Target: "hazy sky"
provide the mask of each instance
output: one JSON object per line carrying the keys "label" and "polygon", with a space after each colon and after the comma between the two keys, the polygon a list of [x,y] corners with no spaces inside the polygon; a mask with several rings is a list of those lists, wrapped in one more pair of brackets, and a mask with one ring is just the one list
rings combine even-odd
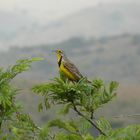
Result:
{"label": "hazy sky", "polygon": [[[50,24],[51,25],[53,21],[57,21],[57,20],[79,11],[83,9],[85,9],[89,7],[92,7],[98,4],[115,3],[122,3],[132,1],[133,3],[135,2],[139,2],[140,0],[0,0],[0,14],[2,21],[0,24],[0,49],[6,48],[4,47],[6,46],[10,47],[12,41],[12,43],[17,40],[22,42],[22,40],[26,35],[26,30],[25,32],[25,36],[24,34],[20,34],[21,28],[25,26],[28,27],[30,33],[30,26],[34,25],[38,25],[43,27]],[[5,40],[11,35],[11,31],[13,35],[13,31],[15,33],[12,37],[11,42],[9,41]],[[19,35],[20,33],[19,40],[15,37]],[[19,23],[17,24],[14,23]]]}
{"label": "hazy sky", "polygon": [[[122,1],[120,0],[0,0],[0,10],[5,11],[22,10],[26,12],[26,11],[28,12],[30,16],[32,16],[38,20],[42,21],[43,20],[44,20],[48,21],[55,20],[62,17],[80,10],[97,4],[99,3],[114,2]],[[124,1],[130,1],[128,0],[123,0]]]}

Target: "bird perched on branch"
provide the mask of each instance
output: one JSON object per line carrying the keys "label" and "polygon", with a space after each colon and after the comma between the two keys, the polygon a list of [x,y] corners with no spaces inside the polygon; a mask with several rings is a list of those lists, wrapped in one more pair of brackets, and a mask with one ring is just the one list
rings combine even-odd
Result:
{"label": "bird perched on branch", "polygon": [[62,50],[55,50],[55,52],[57,56],[57,60],[60,72],[65,75],[68,79],[72,81],[77,82],[83,77],[81,73],[80,73],[78,69],[66,56]]}

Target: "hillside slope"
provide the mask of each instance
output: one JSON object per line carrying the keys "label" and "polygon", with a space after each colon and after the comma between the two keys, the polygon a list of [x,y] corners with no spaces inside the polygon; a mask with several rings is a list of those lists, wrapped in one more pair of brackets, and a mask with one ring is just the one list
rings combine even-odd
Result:
{"label": "hillside slope", "polygon": [[36,56],[45,58],[45,60],[37,63],[34,67],[32,72],[28,72],[26,75],[35,79],[43,79],[45,80],[54,76],[58,74],[58,71],[55,54],[53,54],[51,50],[60,48],[64,50],[70,59],[72,59],[79,68],[83,75],[94,78],[99,76],[107,80],[117,80],[123,83],[140,83],[140,70],[139,72],[140,66],[139,64],[140,60],[140,35],[133,35],[123,34],[125,35],[110,37],[106,37],[98,39],[90,38],[92,39],[78,38],[72,38],[59,43],[48,45],[40,45],[22,48],[18,48],[16,47],[4,53],[0,52],[0,62],[1,66],[6,66],[14,63],[17,59]]}

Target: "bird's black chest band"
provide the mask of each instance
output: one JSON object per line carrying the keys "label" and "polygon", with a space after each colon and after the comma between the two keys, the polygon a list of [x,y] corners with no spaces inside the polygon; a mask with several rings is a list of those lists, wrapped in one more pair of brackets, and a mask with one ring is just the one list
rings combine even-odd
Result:
{"label": "bird's black chest band", "polygon": [[58,62],[58,66],[60,67],[62,60],[62,56],[61,56]]}

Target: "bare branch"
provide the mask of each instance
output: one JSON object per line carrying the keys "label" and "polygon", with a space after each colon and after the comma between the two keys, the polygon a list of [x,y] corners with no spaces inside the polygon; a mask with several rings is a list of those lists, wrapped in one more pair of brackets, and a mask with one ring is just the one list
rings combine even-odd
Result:
{"label": "bare branch", "polygon": [[133,114],[123,115],[124,114],[117,116],[113,116],[113,118],[120,118],[133,117],[140,117],[140,114]]}
{"label": "bare branch", "polygon": [[88,118],[78,110],[75,104],[73,102],[73,108],[77,113],[78,115],[84,118],[93,125],[93,127],[97,129],[100,133],[101,134],[105,136],[107,135],[93,122],[90,118]]}

